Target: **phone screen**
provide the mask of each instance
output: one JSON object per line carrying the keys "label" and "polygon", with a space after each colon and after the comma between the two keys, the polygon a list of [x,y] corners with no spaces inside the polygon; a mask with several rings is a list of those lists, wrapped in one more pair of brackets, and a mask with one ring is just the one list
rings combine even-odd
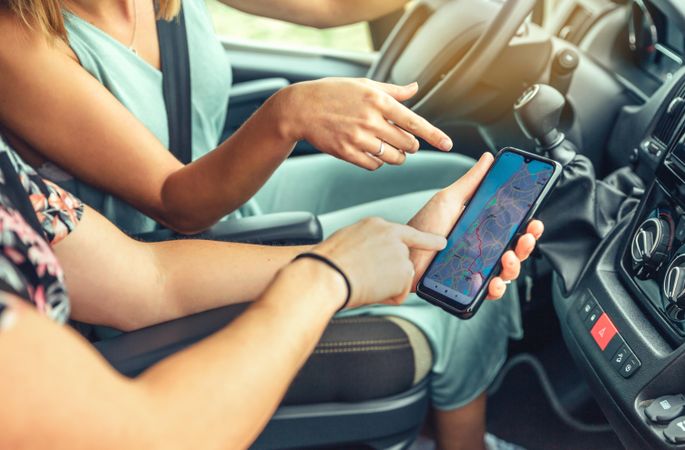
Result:
{"label": "phone screen", "polygon": [[513,238],[553,175],[555,167],[547,162],[530,158],[512,151],[503,151],[495,161],[449,236],[446,248],[437,255],[429,267],[421,282],[425,288],[461,305],[469,305],[475,300]]}

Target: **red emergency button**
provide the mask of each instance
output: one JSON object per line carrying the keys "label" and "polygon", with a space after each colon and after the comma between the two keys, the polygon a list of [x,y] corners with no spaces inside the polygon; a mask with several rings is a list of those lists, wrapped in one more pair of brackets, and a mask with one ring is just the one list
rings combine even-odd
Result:
{"label": "red emergency button", "polygon": [[591,334],[595,341],[602,351],[604,351],[608,344],[617,333],[617,330],[606,313],[603,313],[591,329]]}

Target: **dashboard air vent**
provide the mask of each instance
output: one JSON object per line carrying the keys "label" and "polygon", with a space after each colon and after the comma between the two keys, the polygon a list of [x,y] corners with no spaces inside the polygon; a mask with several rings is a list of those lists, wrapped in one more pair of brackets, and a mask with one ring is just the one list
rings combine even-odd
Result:
{"label": "dashboard air vent", "polygon": [[659,141],[666,146],[670,145],[685,110],[685,77],[678,82],[678,84],[669,98],[667,108],[662,114],[654,130],[653,136]]}

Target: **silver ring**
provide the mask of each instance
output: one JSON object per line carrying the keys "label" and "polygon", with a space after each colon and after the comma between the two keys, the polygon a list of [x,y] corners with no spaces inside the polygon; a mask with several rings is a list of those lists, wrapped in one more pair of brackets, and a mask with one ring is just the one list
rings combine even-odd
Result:
{"label": "silver ring", "polygon": [[385,151],[385,142],[382,140],[380,140],[380,144],[379,149],[376,153],[373,154],[374,157],[379,157],[383,155]]}
{"label": "silver ring", "polygon": [[511,284],[511,280],[508,280],[504,281],[504,284],[507,285]]}

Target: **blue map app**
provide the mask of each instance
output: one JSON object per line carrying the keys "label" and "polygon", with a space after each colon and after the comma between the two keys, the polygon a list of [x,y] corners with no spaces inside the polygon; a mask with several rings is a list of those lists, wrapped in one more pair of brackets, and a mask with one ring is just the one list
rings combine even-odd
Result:
{"label": "blue map app", "polygon": [[468,305],[473,302],[488,278],[497,265],[502,255],[534,204],[553,175],[554,168],[551,164],[537,160],[527,160],[523,155],[512,152],[504,152],[495,162],[449,236],[446,248],[437,255],[423,279],[423,286],[461,304]]}

